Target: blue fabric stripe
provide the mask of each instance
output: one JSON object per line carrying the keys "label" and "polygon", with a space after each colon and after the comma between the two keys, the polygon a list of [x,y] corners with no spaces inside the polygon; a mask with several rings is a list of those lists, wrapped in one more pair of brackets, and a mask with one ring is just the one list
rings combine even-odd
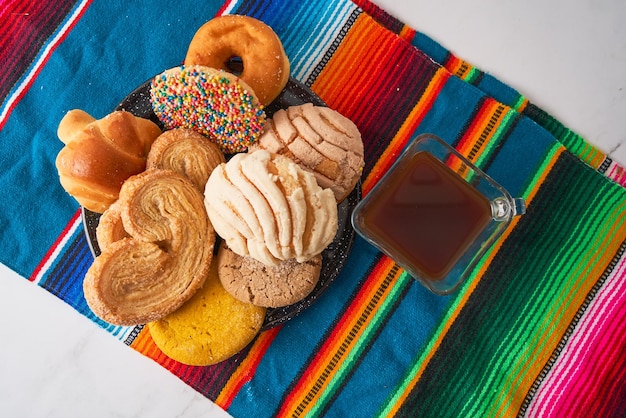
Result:
{"label": "blue fabric stripe", "polygon": [[492,177],[513,195],[518,196],[522,193],[524,188],[535,173],[547,154],[558,141],[546,131],[528,118],[522,117],[511,131],[507,140],[500,145],[497,157],[493,159],[487,173]]}
{"label": "blue fabric stripe", "polygon": [[418,49],[422,51],[436,62],[442,65],[449,58],[450,52],[440,44],[431,38],[424,34],[420,32],[416,32],[411,44]]}
{"label": "blue fabric stripe", "polygon": [[[416,132],[419,133],[432,133],[438,136],[443,140],[452,145],[457,142],[464,128],[472,114],[473,110],[484,96],[476,89],[466,88],[466,83],[456,77],[450,77],[436,98],[431,109],[426,115]],[[450,109],[454,109],[454,115],[452,115]]]}
{"label": "blue fabric stripe", "polygon": [[[336,8],[324,7],[311,7],[311,2],[270,2],[266,8],[252,11],[250,15],[259,19],[271,26],[281,39],[286,53],[290,60],[292,76],[297,79],[304,80],[313,69],[318,62],[309,62],[309,57],[321,57],[332,43],[352,12],[358,8],[352,2],[337,2]],[[233,9],[233,13],[241,13],[247,10],[244,2]]]}
{"label": "blue fabric stripe", "polygon": [[[442,317],[452,298],[450,295],[444,297],[435,295],[416,282],[412,282],[406,295],[399,304],[362,360],[349,381],[341,390],[331,407],[334,416],[354,416],[354,399],[365,399],[369,400],[358,404],[358,416],[375,416],[380,406],[384,404],[389,394],[389,389],[403,378],[406,372],[405,364],[412,364],[412,359],[421,352]],[[397,344],[390,344],[389,341],[397,341]]]}
{"label": "blue fabric stripe", "polygon": [[41,283],[41,286],[60,298],[70,305],[75,306],[78,299],[82,298],[82,280],[75,280],[83,277],[92,263],[93,258],[87,245],[82,228],[79,228],[75,237],[70,241],[64,252],[59,258],[54,268],[50,270],[46,280]]}
{"label": "blue fabric stripe", "polygon": [[489,74],[484,73],[480,80],[476,85],[480,89],[488,95],[494,98],[500,102],[513,108],[521,98],[521,94],[516,90],[500,81]]}

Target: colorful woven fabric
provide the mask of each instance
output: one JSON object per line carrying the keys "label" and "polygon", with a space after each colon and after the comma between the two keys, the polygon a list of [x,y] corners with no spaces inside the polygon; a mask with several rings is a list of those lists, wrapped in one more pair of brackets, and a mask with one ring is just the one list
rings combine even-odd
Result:
{"label": "colorful woven fabric", "polygon": [[[0,261],[61,299],[132,348],[149,357],[235,416],[621,416],[626,408],[626,174],[623,169],[513,89],[453,55],[431,39],[398,21],[366,0],[348,1],[235,0],[227,2],[181,2],[167,14],[152,1],[149,5],[39,1],[36,15],[16,2],[0,12],[1,41],[0,181],[8,199],[0,201]],[[264,21],[276,30],[292,63],[292,75],[315,91],[327,104],[353,120],[363,133],[366,161],[362,183],[364,195],[370,191],[414,135],[430,131],[450,143],[515,195],[527,199],[528,213],[517,219],[476,267],[470,279],[454,294],[443,297],[428,292],[392,261],[358,238],[344,270],[319,300],[295,319],[262,334],[237,356],[212,367],[187,367],[164,356],[152,341],[147,328],[111,326],[94,317],[82,295],[82,277],[93,260],[84,234],[79,208],[58,184],[54,161],[61,146],[55,131],[65,111],[79,107],[100,118],[112,110],[122,98],[145,80],[181,62],[194,31],[214,15],[227,13],[248,14]],[[115,22],[101,20],[105,16],[117,16]]]}

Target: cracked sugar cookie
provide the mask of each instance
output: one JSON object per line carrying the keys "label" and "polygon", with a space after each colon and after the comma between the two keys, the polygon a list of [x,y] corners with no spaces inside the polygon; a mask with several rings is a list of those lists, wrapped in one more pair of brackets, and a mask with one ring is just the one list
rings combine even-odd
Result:
{"label": "cracked sugar cookie", "polygon": [[282,261],[274,265],[266,265],[251,257],[237,255],[223,241],[217,255],[218,275],[223,286],[231,295],[241,301],[264,307],[275,308],[289,305],[300,301],[313,291],[319,280],[322,262],[322,256],[318,255],[304,262],[298,262],[294,259]]}

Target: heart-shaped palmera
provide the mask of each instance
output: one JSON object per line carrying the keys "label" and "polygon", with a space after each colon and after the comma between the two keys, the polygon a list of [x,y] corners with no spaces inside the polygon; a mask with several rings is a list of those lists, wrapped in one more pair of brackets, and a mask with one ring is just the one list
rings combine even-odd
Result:
{"label": "heart-shaped palmera", "polygon": [[108,245],[101,255],[97,257],[87,273],[83,284],[85,297],[91,310],[103,320],[115,325],[137,325],[156,320],[174,311],[192,296],[203,284],[207,276],[213,253],[215,233],[204,208],[203,196],[192,183],[181,175],[168,170],[148,170],[127,180],[121,189],[119,201],[124,228],[130,236]]}

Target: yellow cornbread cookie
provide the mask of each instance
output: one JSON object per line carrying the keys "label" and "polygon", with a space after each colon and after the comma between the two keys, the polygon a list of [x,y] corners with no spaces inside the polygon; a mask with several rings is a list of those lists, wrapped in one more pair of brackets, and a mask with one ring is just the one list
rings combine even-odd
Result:
{"label": "yellow cornbread cookie", "polygon": [[169,357],[182,363],[197,366],[206,366],[220,362],[232,356],[247,346],[258,333],[264,321],[266,309],[239,301],[224,290],[217,276],[217,263],[212,263],[209,275],[203,287],[178,310],[159,320],[148,324],[151,335],[156,345]]}

